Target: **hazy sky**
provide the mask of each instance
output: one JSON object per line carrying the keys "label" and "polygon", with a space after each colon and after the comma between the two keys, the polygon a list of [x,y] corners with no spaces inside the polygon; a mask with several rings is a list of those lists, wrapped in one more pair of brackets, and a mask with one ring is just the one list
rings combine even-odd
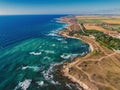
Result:
{"label": "hazy sky", "polygon": [[120,14],[120,0],[0,0],[0,14],[8,14],[6,15],[11,14],[88,14],[92,13],[96,14],[97,13],[114,14]]}

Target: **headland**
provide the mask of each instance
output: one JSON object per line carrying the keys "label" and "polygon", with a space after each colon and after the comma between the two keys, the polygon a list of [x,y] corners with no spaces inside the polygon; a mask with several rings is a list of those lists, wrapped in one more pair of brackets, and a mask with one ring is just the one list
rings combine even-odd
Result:
{"label": "headland", "polygon": [[119,25],[120,17],[112,16],[75,16],[71,17],[67,16],[69,17],[63,17],[59,19],[60,21],[68,24],[68,27],[63,30],[59,31],[58,35],[59,34],[65,37],[70,38],[74,38],[79,39],[89,44],[90,50],[90,51],[86,56],[80,57],[75,58],[72,62],[65,62],[61,70],[63,76],[67,78],[73,82],[76,83],[85,90],[119,90],[120,88],[120,39],[119,34],[120,36],[119,29]]}

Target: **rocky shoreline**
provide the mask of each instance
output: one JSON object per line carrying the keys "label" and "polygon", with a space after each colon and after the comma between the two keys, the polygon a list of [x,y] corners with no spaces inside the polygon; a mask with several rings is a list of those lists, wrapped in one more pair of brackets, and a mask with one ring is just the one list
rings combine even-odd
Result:
{"label": "rocky shoreline", "polygon": [[[69,66],[67,66],[67,63],[71,64],[75,62],[77,59],[78,58],[80,57],[77,57],[73,59],[72,62],[68,62],[64,63],[61,67],[63,67],[61,69],[61,73],[63,77],[67,78],[69,80],[73,83],[75,83],[79,85],[79,87],[83,89],[84,90],[91,90],[87,85],[80,81],[79,81],[70,75],[67,74],[68,71],[69,73],[69,68],[68,70]],[[60,35],[67,38],[72,38],[81,40],[78,38],[72,37],[65,35]],[[91,44],[89,44],[90,46],[90,50],[93,51],[93,48]],[[85,56],[81,56],[81,57],[85,57],[86,55]]]}
{"label": "rocky shoreline", "polygon": [[[117,50],[112,50],[108,48],[103,45],[101,45],[96,41],[96,37],[91,36],[91,34],[90,34],[87,36],[83,35],[79,33],[78,32],[79,29],[82,33],[86,33],[83,31],[86,31],[82,28],[82,24],[79,24],[75,17],[63,17],[59,20],[62,22],[62,21],[68,23],[66,24],[70,25],[63,30],[59,31],[58,34],[64,37],[68,38],[72,38],[84,41],[85,43],[89,44],[90,50],[90,52],[86,55],[82,57],[77,57],[73,60],[70,62],[66,62],[62,65],[61,72],[62,76],[66,78],[71,81],[71,82],[76,84],[80,86],[78,87],[82,87],[83,90],[118,90],[120,85],[118,82],[120,81],[118,79],[120,74],[119,70],[120,61],[119,63],[120,57],[120,52]],[[117,79],[117,82],[116,81]]]}
{"label": "rocky shoreline", "polygon": [[[59,73],[63,78],[67,80],[67,82],[69,82],[79,85],[79,87],[83,90],[91,90],[86,84],[82,82],[77,80],[73,77],[70,75],[69,76],[67,72],[69,72],[69,67],[68,65],[67,67],[68,63],[70,64],[74,63],[77,59],[78,58],[80,57],[78,56],[79,57],[74,58],[71,62],[67,62],[67,60],[64,64],[63,62],[63,65],[60,65],[60,70],[57,70],[61,73]],[[66,31],[68,31],[69,33],[68,29],[69,31],[69,28],[75,24],[77,25],[76,21],[74,22],[70,21],[76,18],[72,17],[73,18],[69,17],[63,17],[58,20],[61,22],[63,22],[68,24],[67,28],[66,26]],[[71,38],[80,40],[85,41],[80,38],[77,38],[73,36],[70,36],[66,34],[68,32],[65,33],[64,34],[64,30],[62,30],[58,32],[58,34],[66,38]],[[88,43],[90,47],[90,51],[91,53],[94,49],[90,43]],[[87,54],[83,56],[80,56],[81,57],[85,57]]]}

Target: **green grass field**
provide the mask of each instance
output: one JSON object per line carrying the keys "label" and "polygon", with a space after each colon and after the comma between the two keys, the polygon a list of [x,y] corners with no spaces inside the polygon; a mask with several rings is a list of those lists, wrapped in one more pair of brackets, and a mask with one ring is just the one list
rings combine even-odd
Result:
{"label": "green grass field", "polygon": [[116,31],[120,31],[120,25],[111,25],[113,29],[118,30]]}

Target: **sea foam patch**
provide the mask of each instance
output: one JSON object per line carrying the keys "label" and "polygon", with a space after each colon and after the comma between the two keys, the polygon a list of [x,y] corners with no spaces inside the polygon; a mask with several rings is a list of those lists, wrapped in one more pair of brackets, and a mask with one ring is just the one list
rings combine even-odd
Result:
{"label": "sea foam patch", "polygon": [[51,64],[48,70],[42,72],[45,79],[48,80],[52,80],[53,78],[53,74],[51,74],[55,71],[53,70],[54,66],[58,65],[56,64]]}
{"label": "sea foam patch", "polygon": [[[54,76],[56,73],[54,72],[54,68],[51,68],[55,66],[56,65],[51,65],[51,63],[60,63],[66,61],[66,60],[60,58],[60,55],[63,53],[69,53],[74,51],[74,47],[79,47],[81,44],[74,46],[74,43],[78,42],[76,41],[67,39],[61,36],[56,36],[57,31],[51,33],[52,36],[47,36],[43,34],[48,34],[51,30],[56,30],[59,26],[60,25],[56,25],[53,21],[52,24],[53,25],[54,23],[54,26],[51,26],[51,23],[44,23],[44,25],[42,21],[41,23],[35,22],[42,25],[41,30],[37,30],[38,32],[39,33],[34,32],[34,28],[33,30],[29,36],[31,37],[30,39],[26,40],[21,39],[21,37],[19,37],[17,38],[24,41],[17,44],[15,44],[10,48],[7,49],[3,52],[1,49],[1,54],[0,59],[4,59],[3,58],[9,62],[4,63],[5,65],[9,64],[10,68],[10,71],[8,75],[4,75],[3,77],[7,79],[6,80],[10,78],[13,80],[11,81],[6,82],[6,84],[10,84],[10,89],[12,85],[17,79],[19,83],[18,85],[17,83],[18,89],[16,90],[20,90],[22,89],[21,87],[27,86],[23,83],[27,83],[28,81],[28,85],[25,89],[27,88],[27,90],[32,87],[33,89],[38,87],[40,88],[40,90],[43,89],[43,88],[44,87],[39,87],[40,86],[38,85],[43,86],[47,84],[49,86],[50,83],[50,86],[52,82],[52,84],[58,84],[57,83],[55,80]],[[12,74],[16,74],[16,70],[14,70],[13,66],[16,66],[17,70],[19,70],[19,73],[17,73],[16,77],[12,77]],[[45,52],[40,50],[49,50],[54,51],[54,54],[50,54],[50,52]],[[11,60],[15,60],[13,59],[17,56],[18,56],[15,63],[13,65]],[[28,53],[18,53],[20,49],[20,48],[26,52]],[[34,76],[35,75],[33,84],[31,81],[32,75]],[[26,78],[25,82],[24,79],[21,83],[21,77]],[[65,40],[69,43],[65,44],[63,44],[67,42],[61,42]],[[46,71],[44,75],[43,75],[42,71]],[[50,89],[49,87],[45,87],[44,88],[45,89]],[[39,29],[37,24],[37,28],[35,25],[36,30],[37,29]],[[49,20],[50,19],[44,18],[45,19],[47,19],[43,21]],[[19,66],[23,63],[23,67]],[[60,89],[61,87],[62,86],[56,85],[55,86],[59,86]],[[7,90],[9,90],[9,87],[6,87]],[[24,35],[21,34],[23,39]],[[35,82],[40,81],[38,84]],[[14,40],[17,40],[16,36]],[[7,58],[8,55],[10,60],[8,60],[8,56]],[[34,22],[31,22],[31,24],[33,23],[34,25]],[[27,35],[27,29],[26,31],[26,35]],[[43,29],[45,30],[43,32],[42,28]],[[26,36],[24,39],[27,39]],[[30,21],[32,21],[33,17]],[[10,55],[14,53],[14,55]],[[3,68],[3,70],[5,69],[7,68]],[[31,78],[27,79],[29,77],[31,77]],[[51,79],[50,81],[47,79]],[[18,30],[15,31],[18,32]],[[2,90],[4,90],[3,87]],[[63,89],[66,90],[66,88]],[[45,56],[45,61],[44,59]],[[40,68],[43,67],[42,69]],[[3,74],[5,73],[4,71]],[[29,85],[30,82],[30,87]],[[14,89],[16,86],[13,88]],[[43,15],[42,18],[43,19]],[[46,21],[48,22],[50,21]],[[49,27],[49,31],[48,29]],[[73,46],[73,50],[72,48]],[[50,68],[49,66],[50,64]],[[60,26],[61,28],[61,25]],[[2,60],[1,61],[2,63]],[[39,66],[40,65],[42,66]],[[28,76],[29,75],[31,76]],[[47,82],[48,81],[50,82]],[[2,82],[1,83],[2,85]],[[52,85],[53,86],[55,85]]]}
{"label": "sea foam patch", "polygon": [[44,76],[45,80],[52,80],[53,78],[53,76],[51,72],[49,71],[51,70],[49,70],[41,72],[43,73],[43,78]]}
{"label": "sea foam patch", "polygon": [[36,66],[25,66],[21,68],[23,69],[21,70],[32,69],[34,71],[39,71],[40,69],[40,67]]}
{"label": "sea foam patch", "polygon": [[42,87],[43,85],[44,87],[44,81],[39,81],[35,83],[39,84],[38,85]]}
{"label": "sea foam patch", "polygon": [[46,35],[48,36],[59,36],[57,34],[58,30],[55,30],[51,31],[51,32]]}
{"label": "sea foam patch", "polygon": [[87,54],[89,52],[85,52],[81,53],[81,56],[83,56]]}
{"label": "sea foam patch", "polygon": [[62,53],[64,54],[60,55],[61,58],[66,59],[71,59],[69,60],[73,59],[79,55],[80,54],[73,54],[69,53],[71,54],[67,53]]}
{"label": "sea foam patch", "polygon": [[58,65],[65,63],[63,62],[59,63],[57,63],[51,64],[48,70],[42,72],[43,76],[45,79],[46,80],[51,82],[49,83],[56,84],[61,84],[58,82],[53,81],[54,76],[53,78],[54,67]]}
{"label": "sea foam patch", "polygon": [[50,33],[46,35],[50,36],[59,36],[58,33],[59,30],[61,30],[66,27],[66,25],[62,25],[64,26],[56,29],[57,30],[51,30],[53,31],[49,32]]}
{"label": "sea foam patch", "polygon": [[45,59],[49,60],[51,59],[51,58],[47,56],[42,59],[47,60]]}
{"label": "sea foam patch", "polygon": [[64,40],[61,38],[56,39],[59,41],[60,41]]}
{"label": "sea foam patch", "polygon": [[29,52],[30,55],[37,55],[35,56],[40,55],[43,53],[39,52]]}
{"label": "sea foam patch", "polygon": [[16,86],[14,90],[20,89],[21,88],[23,90],[27,90],[27,89],[31,83],[32,80],[30,79],[26,79],[22,82],[19,82],[18,86]]}
{"label": "sea foam patch", "polygon": [[57,81],[51,80],[50,83],[56,85],[60,85],[62,84]]}

